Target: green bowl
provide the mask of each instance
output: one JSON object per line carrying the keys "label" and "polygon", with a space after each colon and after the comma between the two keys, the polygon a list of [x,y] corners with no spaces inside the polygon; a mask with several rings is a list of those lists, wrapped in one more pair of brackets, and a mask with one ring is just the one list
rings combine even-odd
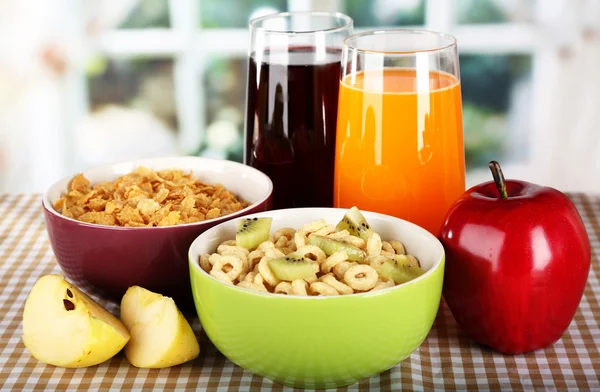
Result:
{"label": "green bowl", "polygon": [[[197,263],[200,254],[213,253],[222,241],[234,239],[236,220],[227,221],[204,232],[192,244],[189,251],[189,263],[192,288],[196,309],[205,332],[217,349],[235,364],[254,373],[284,385],[305,388],[326,388],[348,385],[391,368],[406,358],[417,349],[429,333],[439,307],[442,288],[445,255],[441,243],[425,229],[403,220],[382,214],[364,212],[365,217],[384,240],[400,239],[410,254],[417,256],[427,273],[406,284],[374,292],[330,297],[307,297],[278,295],[257,292],[224,284],[203,271]],[[272,232],[283,227],[298,227],[305,223],[319,219],[335,224],[344,216],[345,209],[323,208],[303,208],[271,211],[249,215],[249,217],[273,217]]]}

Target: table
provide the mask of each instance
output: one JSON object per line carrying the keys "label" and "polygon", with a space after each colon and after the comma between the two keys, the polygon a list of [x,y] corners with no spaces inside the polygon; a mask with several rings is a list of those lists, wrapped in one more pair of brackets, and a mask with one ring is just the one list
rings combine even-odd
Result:
{"label": "table", "polygon": [[[138,369],[130,365],[122,354],[98,366],[80,369],[64,369],[42,364],[30,356],[21,341],[22,308],[28,292],[39,277],[49,273],[60,272],[53,255],[46,234],[39,195],[0,195],[0,315],[0,390],[157,390],[190,389],[255,391],[260,390],[286,391],[291,390],[237,367],[218,352],[203,333],[197,319],[190,320],[201,344],[201,355],[195,360],[176,367],[158,370]],[[592,246],[592,266],[583,299],[573,321],[562,339],[549,348],[525,355],[505,356],[471,342],[458,328],[446,304],[442,301],[436,321],[428,337],[418,350],[396,367],[379,375],[340,390],[358,391],[379,390],[463,390],[467,389],[516,390],[548,389],[569,390],[600,390],[600,198],[578,194],[570,194],[584,220]],[[115,312],[115,305],[99,301],[111,311]]]}

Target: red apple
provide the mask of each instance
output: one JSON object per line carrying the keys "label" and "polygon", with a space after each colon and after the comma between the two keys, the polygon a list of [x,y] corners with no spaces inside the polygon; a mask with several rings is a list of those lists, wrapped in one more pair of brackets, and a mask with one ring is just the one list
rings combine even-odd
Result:
{"label": "red apple", "polygon": [[439,235],[446,252],[446,265],[443,295],[460,327],[474,340],[505,354],[523,353],[549,346],[560,338],[572,320],[582,297],[590,268],[591,254],[589,240],[581,218],[572,202],[560,191],[526,182],[513,180],[504,181],[499,165],[494,161],[489,164],[496,181],[483,183],[466,191],[449,210]]}

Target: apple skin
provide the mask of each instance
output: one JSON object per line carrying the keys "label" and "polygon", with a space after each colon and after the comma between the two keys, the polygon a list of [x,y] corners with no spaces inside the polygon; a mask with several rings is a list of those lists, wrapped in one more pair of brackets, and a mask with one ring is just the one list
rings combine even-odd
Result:
{"label": "apple skin", "polygon": [[501,199],[495,182],[487,182],[473,187],[465,192],[448,211],[439,235],[446,252],[446,264],[443,295],[459,326],[474,340],[505,354],[525,353],[549,346],[561,337],[572,320],[581,300],[589,273],[591,258],[590,244],[582,219],[572,202],[558,190],[521,181],[506,180],[508,199]]}

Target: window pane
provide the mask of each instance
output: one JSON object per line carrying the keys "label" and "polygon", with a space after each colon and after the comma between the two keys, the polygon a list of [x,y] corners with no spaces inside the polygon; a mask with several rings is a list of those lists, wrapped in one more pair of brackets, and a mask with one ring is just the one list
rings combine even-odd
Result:
{"label": "window pane", "polygon": [[345,13],[354,20],[354,26],[358,28],[378,26],[415,26],[424,24],[425,14],[425,0],[346,0],[345,5]]}
{"label": "window pane", "polygon": [[200,25],[204,28],[246,28],[250,19],[269,14],[283,11],[287,11],[287,0],[250,0],[242,2],[235,0],[200,0]]}
{"label": "window pane", "polygon": [[460,59],[466,156],[467,170],[486,168],[488,162],[493,159],[501,162],[521,162],[528,157],[527,134],[530,124],[529,114],[531,106],[530,91],[531,57],[527,55],[461,55]]}
{"label": "window pane", "polygon": [[129,28],[134,29],[138,28],[159,27],[170,27],[170,16],[168,4],[168,0],[139,0],[135,6],[130,11],[118,28]]}
{"label": "window pane", "polygon": [[510,22],[517,23],[526,23],[531,22],[533,18],[534,0],[499,1],[497,0],[461,0],[455,2],[455,18],[457,23],[462,24],[506,23]]}
{"label": "window pane", "polygon": [[77,131],[78,151],[85,163],[92,164],[145,157],[176,154],[176,139],[177,121],[173,82],[173,61],[169,59],[155,59],[137,58],[121,59],[98,57],[88,64],[87,73],[90,113]]}
{"label": "window pane", "polygon": [[209,156],[243,162],[244,122],[247,64],[247,58],[234,58],[214,56],[209,58],[202,81],[205,91],[206,100],[205,116],[206,120],[205,141],[199,155]]}

